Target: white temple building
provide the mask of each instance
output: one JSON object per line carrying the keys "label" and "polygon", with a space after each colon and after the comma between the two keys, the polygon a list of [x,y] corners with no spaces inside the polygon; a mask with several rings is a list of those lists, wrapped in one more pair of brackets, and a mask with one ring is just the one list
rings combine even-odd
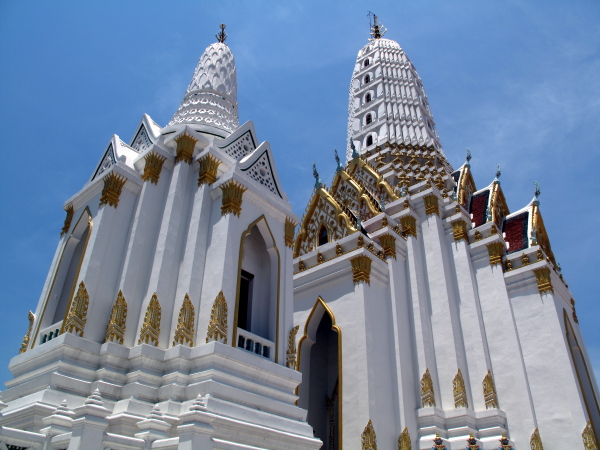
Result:
{"label": "white temple building", "polygon": [[65,202],[66,218],[53,262],[19,353],[9,363],[13,376],[0,396],[0,449],[130,450],[255,449],[399,450],[426,449],[597,450],[600,426],[599,391],[578,325],[574,299],[555,261],[541,215],[538,186],[530,204],[511,214],[501,189],[500,169],[488,187],[476,189],[468,160],[456,170],[447,162],[420,77],[399,44],[383,37],[384,31],[375,17],[371,39],[358,53],[350,85],[347,162],[339,161],[331,186],[324,185],[314,166],[315,188],[302,219],[295,215],[280,182],[269,143],[258,142],[252,121],[239,126],[235,61],[223,29],[201,57],[180,106],[164,129],[145,114],[128,144],[113,135],[86,186]]}

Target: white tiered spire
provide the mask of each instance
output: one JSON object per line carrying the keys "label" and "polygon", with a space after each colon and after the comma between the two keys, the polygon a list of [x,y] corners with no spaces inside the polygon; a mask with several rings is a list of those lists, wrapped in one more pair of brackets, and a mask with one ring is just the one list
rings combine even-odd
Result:
{"label": "white tiered spire", "polygon": [[225,26],[221,25],[221,32],[217,36],[218,42],[209,45],[200,58],[188,88],[180,106],[168,125],[185,124],[198,124],[213,127],[230,133],[239,127],[237,99],[237,87],[235,62],[232,52],[224,42],[226,37],[224,30]]}
{"label": "white tiered spire", "polygon": [[347,160],[352,159],[351,139],[361,155],[369,147],[383,144],[385,142],[432,146],[443,153],[423,85],[414,66],[397,42],[382,38],[381,25],[375,21],[372,31],[373,38],[358,53],[350,87]]}

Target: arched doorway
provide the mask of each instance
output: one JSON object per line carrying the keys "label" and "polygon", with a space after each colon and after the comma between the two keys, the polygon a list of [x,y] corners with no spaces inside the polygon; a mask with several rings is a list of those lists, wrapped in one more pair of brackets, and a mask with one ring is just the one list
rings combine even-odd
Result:
{"label": "arched doorway", "polygon": [[303,381],[299,388],[299,406],[308,410],[307,421],[313,428],[315,436],[323,440],[323,450],[342,450],[341,438],[342,408],[342,377],[340,372],[341,362],[341,330],[335,323],[335,318],[331,310],[322,299],[318,298],[309,316],[305,325],[304,335],[299,344],[299,354],[300,370],[303,375]]}

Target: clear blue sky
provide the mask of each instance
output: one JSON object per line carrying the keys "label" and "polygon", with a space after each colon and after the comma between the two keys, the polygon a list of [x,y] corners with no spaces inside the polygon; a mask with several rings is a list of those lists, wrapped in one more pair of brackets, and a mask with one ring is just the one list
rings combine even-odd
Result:
{"label": "clear blue sky", "polygon": [[328,183],[334,172],[333,148],[344,149],[346,136],[348,88],[356,54],[368,39],[367,10],[375,11],[389,31],[385,36],[398,41],[415,64],[425,87],[446,155],[455,168],[463,163],[465,146],[473,152],[472,166],[478,188],[488,185],[494,177],[496,163],[502,164],[502,186],[512,212],[526,205],[533,196],[533,179],[542,185],[541,208],[555,254],[577,302],[580,323],[596,372],[600,374],[600,303],[598,296],[600,256],[599,210],[600,182],[596,169],[600,166],[600,7],[598,1],[390,1],[218,1],[117,1],[53,2],[2,0],[0,4],[0,131],[2,137],[0,189],[0,302],[4,324],[0,360],[0,382],[9,379],[8,362],[16,354],[27,327],[27,311],[35,308],[57,244],[64,217],[63,202],[80,189],[88,179],[113,133],[128,142],[144,112],[164,127],[177,108],[201,53],[214,39],[220,23],[225,21],[238,72],[240,121],[254,120],[259,139],[271,141],[281,181],[297,213],[301,215],[312,191],[311,163],[316,160],[322,179]]}

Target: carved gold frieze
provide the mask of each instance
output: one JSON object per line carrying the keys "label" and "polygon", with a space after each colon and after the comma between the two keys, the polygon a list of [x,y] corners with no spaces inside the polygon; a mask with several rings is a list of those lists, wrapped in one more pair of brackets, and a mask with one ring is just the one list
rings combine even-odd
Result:
{"label": "carved gold frieze", "polygon": [[421,380],[421,399],[422,407],[435,407],[436,405],[435,395],[432,377],[428,369],[427,368]]}
{"label": "carved gold frieze", "polygon": [[175,139],[176,144],[177,143],[175,163],[182,161],[186,162],[187,164],[191,164],[195,145],[197,141],[196,139],[186,133],[184,133]]}
{"label": "carved gold frieze", "polygon": [[588,421],[582,433],[582,437],[584,445],[584,450],[599,450],[598,443],[596,440],[591,422],[592,421]]}
{"label": "carved gold frieze", "polygon": [[365,255],[359,255],[350,259],[351,264],[353,273],[353,280],[354,284],[364,282],[370,285],[370,279],[371,265],[372,259]]}
{"label": "carved gold frieze", "polygon": [[173,346],[180,344],[192,347],[194,346],[194,331],[195,313],[194,307],[187,293],[186,292],[183,303],[180,309],[176,330],[174,335]]}
{"label": "carved gold frieze", "polygon": [[299,330],[299,326],[294,326],[290,331],[288,341],[288,346],[286,358],[286,364],[288,368],[296,369],[297,371],[296,362],[297,349],[296,342],[296,336]]}
{"label": "carved gold frieze", "polygon": [[396,241],[395,237],[390,234],[384,234],[379,237],[379,242],[384,252],[384,257],[390,256],[396,259]]}
{"label": "carved gold frieze", "polygon": [[491,409],[498,408],[498,401],[496,389],[491,370],[489,370],[484,378],[483,382],[484,402],[485,400],[486,409]]}
{"label": "carved gold frieze", "polygon": [[241,184],[232,179],[220,186],[223,194],[222,199],[221,215],[224,216],[231,213],[239,217],[242,209],[242,204],[243,194],[247,189]]}
{"label": "carved gold frieze", "polygon": [[71,333],[81,337],[84,335],[84,330],[87,319],[87,314],[89,303],[89,296],[87,290],[83,281],[81,281],[76,294],[71,303],[67,317],[62,326],[61,333]]}
{"label": "carved gold frieze", "polygon": [[361,435],[361,450],[377,450],[377,444],[376,435],[373,424],[370,419],[364,430]]}
{"label": "carved gold frieze", "polygon": [[406,426],[400,435],[398,441],[398,450],[412,450],[412,445],[411,440],[408,429]]}
{"label": "carved gold frieze", "polygon": [[452,222],[452,227],[454,239],[455,241],[459,241],[463,238],[468,244],[468,240],[467,227],[466,222],[462,220],[459,220]]}
{"label": "carved gold frieze", "polygon": [[436,196],[432,194],[424,197],[425,211],[426,215],[428,216],[432,214],[435,214],[439,216],[439,202],[437,196]]}
{"label": "carved gold frieze", "polygon": [[31,337],[31,333],[35,319],[35,315],[30,311],[29,310],[28,317],[29,323],[27,332],[26,333],[23,339],[21,346],[19,350],[19,353],[23,353],[27,351],[29,343]]}
{"label": "carved gold frieze", "polygon": [[498,264],[502,265],[502,259],[504,252],[504,245],[500,242],[495,242],[487,245],[487,247],[489,256],[490,266],[493,266]]}
{"label": "carved gold frieze", "polygon": [[455,408],[468,408],[468,401],[464,379],[461,371],[459,367],[458,371],[453,380],[453,392],[454,398]]}
{"label": "carved gold frieze", "polygon": [[402,235],[405,237],[410,236],[417,237],[416,219],[411,215],[409,214],[400,218],[402,229]]}
{"label": "carved gold frieze", "polygon": [[288,247],[293,248],[294,242],[295,229],[297,224],[294,220],[288,217],[286,217],[285,226],[285,232],[284,236],[285,240],[285,245]]}
{"label": "carved gold frieze", "polygon": [[165,162],[166,158],[160,155],[157,152],[153,151],[144,156],[145,162],[144,171],[142,177],[142,181],[149,181],[154,184],[158,183],[164,162]]}
{"label": "carved gold frieze", "polygon": [[198,186],[205,184],[211,184],[215,182],[217,177],[218,168],[221,163],[221,161],[215,157],[210,154],[207,154],[200,159],[199,160],[199,171]]}
{"label": "carved gold frieze", "polygon": [[121,290],[120,290],[114,303],[111,312],[105,335],[105,342],[116,342],[123,345],[124,341],[124,337],[126,329],[127,305],[126,299],[125,299]]}
{"label": "carved gold frieze", "polygon": [[543,295],[544,293],[548,292],[553,293],[554,291],[551,281],[551,270],[547,267],[543,267],[538,269],[534,270],[534,274],[535,274],[539,292]]}
{"label": "carved gold frieze", "polygon": [[220,291],[215,300],[212,307],[210,319],[207,332],[206,342],[215,341],[221,342],[227,345],[228,323],[228,308],[226,300],[222,291]]}
{"label": "carved gold frieze", "polygon": [[61,237],[69,231],[70,227],[73,217],[74,213],[74,209],[73,205],[70,203],[64,208],[66,212],[66,215],[63,226],[61,230]]}
{"label": "carved gold frieze", "polygon": [[156,292],[152,296],[146,311],[144,321],[140,333],[138,345],[144,343],[158,346],[159,342],[160,333],[161,317],[162,313],[160,304]]}
{"label": "carved gold frieze", "polygon": [[543,446],[542,442],[538,428],[536,428],[531,437],[530,442],[531,450],[543,450]]}
{"label": "carved gold frieze", "polygon": [[126,181],[125,177],[118,175],[114,172],[111,172],[103,178],[104,186],[101,196],[100,201],[100,206],[107,204],[115,208],[117,208],[122,189]]}

